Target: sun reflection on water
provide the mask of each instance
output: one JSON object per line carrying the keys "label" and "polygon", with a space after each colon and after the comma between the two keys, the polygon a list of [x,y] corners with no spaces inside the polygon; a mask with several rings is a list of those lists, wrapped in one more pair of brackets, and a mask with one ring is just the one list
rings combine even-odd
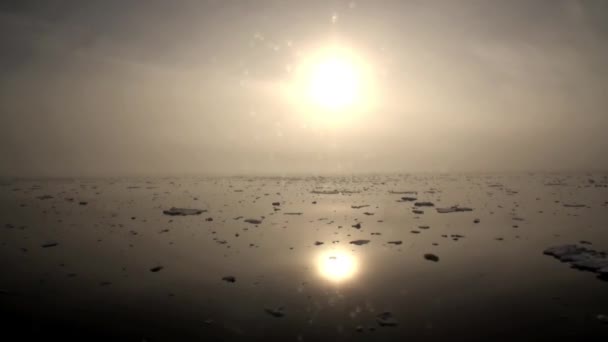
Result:
{"label": "sun reflection on water", "polygon": [[351,253],[340,250],[333,250],[329,251],[325,251],[319,254],[316,261],[317,268],[320,276],[329,281],[339,283],[351,279],[357,274],[359,267],[356,257]]}

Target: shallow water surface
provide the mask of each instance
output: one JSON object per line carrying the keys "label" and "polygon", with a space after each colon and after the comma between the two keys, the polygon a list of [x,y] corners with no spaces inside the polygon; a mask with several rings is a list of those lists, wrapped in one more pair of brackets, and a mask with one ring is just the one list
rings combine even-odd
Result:
{"label": "shallow water surface", "polygon": [[[7,180],[0,182],[0,263],[2,267],[0,304],[8,329],[24,336],[49,336],[79,339],[170,340],[404,340],[550,340],[565,337],[589,340],[608,338],[608,327],[597,316],[608,313],[608,284],[591,272],[578,271],[542,253],[549,246],[584,243],[597,251],[608,251],[608,179],[606,174],[538,174],[377,175],[344,177],[263,177],[30,180]],[[173,207],[205,210],[197,215],[168,215],[162,212]],[[440,214],[436,209],[457,206],[473,210]]]}

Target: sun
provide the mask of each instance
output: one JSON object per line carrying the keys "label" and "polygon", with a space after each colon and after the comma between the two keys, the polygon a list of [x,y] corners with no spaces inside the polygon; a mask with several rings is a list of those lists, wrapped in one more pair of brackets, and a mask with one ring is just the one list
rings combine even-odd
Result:
{"label": "sun", "polygon": [[313,49],[303,54],[300,59],[295,70],[292,88],[292,97],[297,100],[296,105],[303,108],[309,113],[314,113],[323,117],[327,120],[331,118],[335,119],[342,116],[346,113],[352,114],[356,112],[360,112],[369,107],[371,96],[371,85],[370,68],[361,54],[352,49],[342,46],[329,45],[324,47]]}
{"label": "sun", "polygon": [[314,104],[326,109],[337,110],[346,108],[355,104],[358,100],[360,87],[359,88],[360,77],[357,72],[356,67],[351,61],[339,56],[329,56],[311,66],[310,80],[308,84],[308,95]]}

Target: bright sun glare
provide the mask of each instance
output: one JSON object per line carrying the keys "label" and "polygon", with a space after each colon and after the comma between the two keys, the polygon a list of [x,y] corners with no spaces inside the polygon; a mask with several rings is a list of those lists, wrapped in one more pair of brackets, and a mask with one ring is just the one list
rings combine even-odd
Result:
{"label": "bright sun glare", "polygon": [[369,105],[371,97],[371,79],[368,65],[361,56],[353,50],[343,47],[329,46],[314,50],[310,53],[303,54],[296,69],[292,94],[297,101],[297,105],[306,109],[310,113],[317,113],[326,120],[341,117],[346,113],[350,115],[355,112],[362,112]]}
{"label": "bright sun glare", "polygon": [[359,95],[359,76],[355,67],[349,60],[341,59],[337,56],[331,56],[326,59],[319,61],[312,68],[308,85],[309,96],[314,103],[324,108],[335,110],[344,108],[353,105],[356,101]]}
{"label": "bright sun glare", "polygon": [[351,278],[358,272],[358,264],[355,257],[351,254],[343,251],[328,251],[320,254],[317,260],[317,267],[320,275],[324,278],[333,282],[340,282]]}

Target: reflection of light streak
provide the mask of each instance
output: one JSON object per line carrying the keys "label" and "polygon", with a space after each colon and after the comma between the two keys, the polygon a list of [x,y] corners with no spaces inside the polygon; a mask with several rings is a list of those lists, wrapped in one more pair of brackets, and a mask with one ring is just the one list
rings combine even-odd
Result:
{"label": "reflection of light streak", "polygon": [[351,278],[358,272],[358,264],[356,259],[351,253],[337,250],[333,251],[326,251],[321,253],[317,258],[317,267],[319,272],[322,277],[334,282],[340,282]]}

